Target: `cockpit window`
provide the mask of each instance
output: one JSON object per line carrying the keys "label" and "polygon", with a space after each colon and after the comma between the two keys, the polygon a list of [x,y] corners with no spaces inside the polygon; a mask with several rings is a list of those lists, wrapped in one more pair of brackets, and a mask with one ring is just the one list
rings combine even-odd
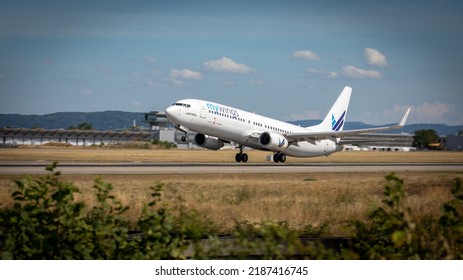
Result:
{"label": "cockpit window", "polygon": [[190,104],[182,103],[177,103],[179,102],[171,104],[174,106],[181,106],[184,107],[189,108],[192,106]]}

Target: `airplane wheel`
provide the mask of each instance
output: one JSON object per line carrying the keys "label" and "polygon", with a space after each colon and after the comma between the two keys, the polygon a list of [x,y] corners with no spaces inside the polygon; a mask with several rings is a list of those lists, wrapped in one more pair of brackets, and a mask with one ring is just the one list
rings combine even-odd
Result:
{"label": "airplane wheel", "polygon": [[274,154],[273,157],[273,161],[276,163],[280,162],[279,161],[279,154]]}
{"label": "airplane wheel", "polygon": [[247,162],[248,160],[248,155],[245,153],[237,153],[235,156],[236,163],[237,162]]}
{"label": "airplane wheel", "polygon": [[286,155],[281,153],[277,153],[273,155],[273,161],[276,163],[280,162],[283,163],[286,161]]}
{"label": "airplane wheel", "polygon": [[189,140],[188,136],[182,136],[181,139],[182,142],[188,142]]}

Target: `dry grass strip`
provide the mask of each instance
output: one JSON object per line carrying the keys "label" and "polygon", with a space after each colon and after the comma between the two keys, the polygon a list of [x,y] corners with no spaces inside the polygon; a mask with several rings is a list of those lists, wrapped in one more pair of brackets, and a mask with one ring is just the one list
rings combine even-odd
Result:
{"label": "dry grass strip", "polygon": [[[41,146],[35,146],[35,148],[0,149],[0,161],[55,161],[66,162],[70,161],[87,162],[201,162],[231,163],[235,161],[235,156],[236,150],[213,151],[200,149],[191,150],[167,149],[110,149],[91,147],[51,147],[45,148]],[[363,163],[367,162],[376,163],[427,163],[463,163],[463,153],[459,152],[428,151],[422,152],[354,152],[338,152],[327,157],[305,158],[298,158],[288,157],[287,163]],[[273,153],[251,150],[247,151],[250,163],[265,162],[268,155]]]}
{"label": "dry grass strip", "polygon": [[[332,235],[344,235],[343,222],[352,219],[362,219],[368,211],[381,204],[385,173],[298,173],[296,174],[166,174],[144,175],[103,175],[98,177],[114,185],[114,193],[122,202],[130,207],[128,217],[135,220],[142,207],[149,201],[150,187],[160,182],[166,183],[165,201],[173,207],[183,204],[189,209],[194,209],[215,224],[220,233],[227,233],[233,228],[235,221],[261,222],[266,220],[279,221],[287,221],[292,228],[301,229],[308,224],[315,226],[328,225]],[[418,218],[437,217],[443,202],[451,198],[450,190],[456,177],[463,178],[463,172],[411,172],[397,174],[404,179],[410,205]],[[89,175],[62,175],[62,179],[73,182],[78,186],[82,193],[78,198],[90,206],[95,203],[92,192],[93,180],[99,176]],[[13,180],[21,177],[16,175],[0,175],[0,205],[7,206],[12,204],[10,196],[13,186]]]}

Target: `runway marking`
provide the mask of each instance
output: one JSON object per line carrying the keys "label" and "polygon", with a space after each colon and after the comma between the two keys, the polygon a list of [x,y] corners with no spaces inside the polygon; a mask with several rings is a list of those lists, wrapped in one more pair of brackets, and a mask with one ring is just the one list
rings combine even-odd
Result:
{"label": "runway marking", "polygon": [[[463,172],[463,164],[441,163],[343,163],[329,164],[325,163],[291,164],[283,164],[255,163],[241,164],[233,163],[229,164],[217,163],[145,163],[119,162],[87,163],[70,162],[59,164],[57,169],[64,174],[161,174],[184,173],[297,173],[334,172],[418,172],[441,171]],[[49,164],[45,162],[0,162],[0,174],[46,174],[45,167]]]}

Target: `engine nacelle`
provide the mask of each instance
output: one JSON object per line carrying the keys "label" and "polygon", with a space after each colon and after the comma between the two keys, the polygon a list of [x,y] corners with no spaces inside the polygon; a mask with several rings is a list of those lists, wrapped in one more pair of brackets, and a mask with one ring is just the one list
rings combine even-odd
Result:
{"label": "engine nacelle", "polygon": [[204,135],[205,134],[196,134],[195,138],[194,139],[195,144],[200,147],[213,150],[218,150],[224,146],[224,145],[223,141],[217,138]]}
{"label": "engine nacelle", "polygon": [[272,151],[283,151],[287,148],[289,144],[287,139],[282,135],[275,132],[263,132],[259,137],[259,142],[262,147]]}

